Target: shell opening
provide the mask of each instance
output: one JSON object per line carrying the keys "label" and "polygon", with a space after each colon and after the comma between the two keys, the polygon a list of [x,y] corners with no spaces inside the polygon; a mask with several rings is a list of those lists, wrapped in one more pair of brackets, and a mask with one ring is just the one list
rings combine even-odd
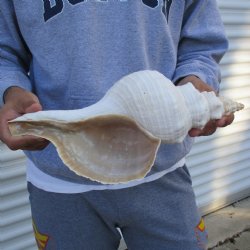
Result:
{"label": "shell opening", "polygon": [[10,128],[17,135],[22,135],[26,134],[38,136],[48,139],[55,145],[62,160],[71,170],[80,175],[102,183],[123,183],[132,180],[144,177],[150,170],[154,162],[158,148],[160,144],[160,139],[154,137],[132,120],[123,116],[101,116],[87,120],[69,124],[58,123],[54,122],[34,122],[30,121],[24,122],[14,122],[10,124]]}

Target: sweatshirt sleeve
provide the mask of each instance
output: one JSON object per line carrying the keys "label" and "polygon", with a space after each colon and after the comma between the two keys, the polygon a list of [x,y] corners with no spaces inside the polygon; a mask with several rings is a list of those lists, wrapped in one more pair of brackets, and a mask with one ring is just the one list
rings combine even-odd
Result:
{"label": "sweatshirt sleeve", "polygon": [[28,76],[28,73],[30,61],[30,54],[24,42],[22,37],[18,26],[12,1],[6,0],[1,0],[0,9],[0,108],[3,104],[3,95],[6,89],[12,86],[18,86],[23,88],[27,90],[31,90],[31,83]]}
{"label": "sweatshirt sleeve", "polygon": [[195,75],[207,83],[217,91],[219,90],[220,75],[219,62],[228,48],[228,41],[226,37],[224,28],[216,1],[217,0],[199,0],[193,1],[189,0],[184,15],[183,23],[178,50],[177,59],[177,66],[173,81],[175,82],[179,79],[189,75]]}

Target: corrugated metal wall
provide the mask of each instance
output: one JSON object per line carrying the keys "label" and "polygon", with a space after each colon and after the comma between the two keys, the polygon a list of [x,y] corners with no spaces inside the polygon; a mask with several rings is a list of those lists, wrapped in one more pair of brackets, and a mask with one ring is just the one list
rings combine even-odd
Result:
{"label": "corrugated metal wall", "polygon": [[242,197],[250,196],[250,79],[250,0],[218,0],[222,16],[230,42],[230,47],[229,51],[223,59],[221,63],[222,77],[222,85],[221,94],[232,98],[245,104],[246,108],[242,111],[236,114],[234,123],[230,126],[219,130],[212,136],[197,139],[196,143],[189,156],[187,161],[193,180],[193,184],[198,204],[202,212],[206,213],[212,210],[230,203]]}
{"label": "corrugated metal wall", "polygon": [[[249,195],[250,187],[250,94],[250,0],[218,0],[226,27],[227,33],[230,39],[230,50],[222,62],[222,89],[221,93],[240,101],[246,105],[245,110],[237,114],[234,124],[229,127],[221,129],[214,136],[199,138],[188,158],[188,163],[191,174],[193,178],[193,182],[198,204],[204,214],[205,213],[241,198]],[[30,211],[26,189],[25,176],[25,160],[21,152],[12,152],[8,150],[0,142],[0,244],[0,250],[32,250],[36,249],[33,237],[30,216]]]}
{"label": "corrugated metal wall", "polygon": [[4,145],[0,143],[0,250],[32,250],[36,249],[32,231],[30,209],[26,187],[25,172],[25,163],[26,159],[21,151],[13,152],[7,149]]}

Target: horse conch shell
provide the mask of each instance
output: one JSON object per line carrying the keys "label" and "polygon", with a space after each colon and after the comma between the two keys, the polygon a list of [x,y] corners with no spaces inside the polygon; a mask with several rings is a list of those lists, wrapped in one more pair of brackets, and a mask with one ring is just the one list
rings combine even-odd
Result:
{"label": "horse conch shell", "polygon": [[217,97],[214,92],[198,92],[191,83],[176,87],[171,81],[158,72],[146,70],[133,73],[124,77],[113,85],[103,98],[95,104],[82,109],[66,111],[43,111],[26,114],[10,122],[9,127],[13,135],[34,135],[48,139],[55,145],[61,158],[66,165],[77,174],[102,183],[122,183],[144,177],[150,170],[154,162],[160,143],[178,143],[182,142],[191,128],[202,128],[211,119],[219,119],[225,114],[241,110],[244,106],[226,98]]}

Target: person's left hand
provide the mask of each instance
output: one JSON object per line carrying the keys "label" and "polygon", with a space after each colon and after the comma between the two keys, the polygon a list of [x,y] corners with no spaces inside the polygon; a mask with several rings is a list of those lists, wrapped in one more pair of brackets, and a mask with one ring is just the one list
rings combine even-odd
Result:
{"label": "person's left hand", "polygon": [[[224,115],[221,119],[217,120],[211,120],[207,123],[203,129],[192,128],[189,132],[189,134],[191,137],[202,136],[207,136],[212,134],[216,131],[218,127],[225,127],[229,125],[233,122],[234,118],[234,114],[230,114],[228,115]],[[197,89],[201,92],[206,91],[214,91],[210,86],[197,77],[193,75],[190,75],[180,80],[177,84],[178,85],[183,85],[189,82],[191,82],[194,86]]]}

